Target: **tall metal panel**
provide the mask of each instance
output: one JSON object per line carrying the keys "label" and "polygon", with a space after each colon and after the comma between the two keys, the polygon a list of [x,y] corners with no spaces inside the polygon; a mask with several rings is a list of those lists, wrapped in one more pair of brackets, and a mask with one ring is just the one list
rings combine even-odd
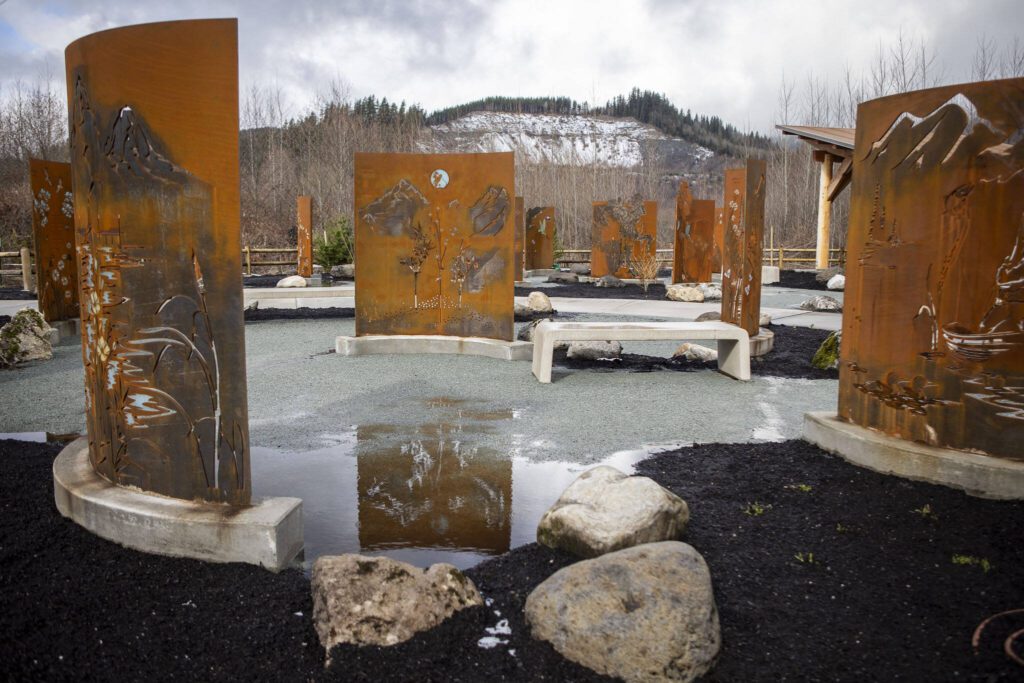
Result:
{"label": "tall metal panel", "polygon": [[763,231],[765,196],[765,177],[766,165],[763,160],[748,159],[744,168],[725,170],[725,181],[722,289],[723,294],[721,314],[722,321],[741,326],[752,336],[758,334],[759,328],[761,288],[761,272],[763,256]]}
{"label": "tall metal panel", "polygon": [[642,201],[638,196],[626,201],[594,202],[591,253],[591,276],[598,277],[611,274],[621,278],[636,277],[630,266],[633,259],[654,254],[656,249],[657,225],[657,201]]}
{"label": "tall metal panel", "polygon": [[74,215],[70,164],[29,158],[30,184],[33,201],[33,228],[39,310],[47,322],[76,319],[79,315],[78,284],[78,272],[75,248]]}

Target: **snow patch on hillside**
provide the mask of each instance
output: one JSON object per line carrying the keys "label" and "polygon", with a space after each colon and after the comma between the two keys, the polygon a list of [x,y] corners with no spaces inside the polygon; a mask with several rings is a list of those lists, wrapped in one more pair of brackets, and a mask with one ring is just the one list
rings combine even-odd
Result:
{"label": "snow patch on hillside", "polygon": [[[629,119],[589,116],[502,113],[498,112],[474,112],[456,120],[432,127],[432,142],[423,142],[424,151],[453,152],[482,152],[515,151],[531,162],[548,161],[558,163],[597,164],[620,167],[636,166],[643,162],[644,147],[652,142],[673,140],[651,126]],[[693,156],[698,162],[713,156],[712,150],[693,145]]]}

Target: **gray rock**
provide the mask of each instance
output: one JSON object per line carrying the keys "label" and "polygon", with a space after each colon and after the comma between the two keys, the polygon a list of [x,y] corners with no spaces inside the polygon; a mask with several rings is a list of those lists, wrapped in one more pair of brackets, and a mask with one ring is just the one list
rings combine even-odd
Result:
{"label": "gray rock", "polygon": [[259,300],[253,300],[252,302],[245,306],[245,311],[257,311],[259,307]]}
{"label": "gray rock", "polygon": [[811,363],[813,367],[821,369],[833,369],[838,368],[840,355],[841,341],[841,329],[829,335],[822,343],[812,358]]}
{"label": "gray rock", "polygon": [[553,574],[528,596],[524,613],[533,637],[548,642],[563,656],[594,671],[628,681],[692,681],[711,670],[722,643],[709,569],[700,554],[686,543],[671,541],[641,545],[570,565]]}
{"label": "gray rock", "polygon": [[321,556],[313,564],[311,583],[313,602],[313,622],[321,643],[326,650],[340,643],[387,646],[405,641],[418,632],[433,628],[457,611],[484,603],[473,583],[451,564],[434,564],[426,570],[388,558],[347,554],[338,556]]}
{"label": "gray rock", "polygon": [[708,311],[701,314],[695,319],[695,322],[713,321],[717,321],[721,320],[721,315],[720,311]]}
{"label": "gray rock", "polygon": [[280,280],[276,283],[276,287],[281,288],[290,288],[307,287],[307,282],[302,276],[294,275],[292,276],[288,276]]}
{"label": "gray rock", "polygon": [[706,362],[717,361],[718,357],[717,350],[697,344],[687,343],[682,343],[673,354],[673,358],[681,358],[686,360]]}
{"label": "gray rock", "polygon": [[669,300],[683,302],[704,302],[704,296],[699,288],[692,286],[680,284],[669,285],[666,289],[666,296]]}
{"label": "gray rock", "polygon": [[533,313],[552,313],[554,309],[548,296],[542,292],[538,291],[533,291],[528,296],[526,305]]}
{"label": "gray rock", "polygon": [[52,340],[56,335],[37,310],[27,307],[21,309],[5,324],[0,329],[0,368],[13,367],[21,363],[40,360],[48,360],[53,357]]}
{"label": "gray rock", "polygon": [[546,320],[550,321],[552,318],[542,318],[540,319],[534,319],[526,325],[521,328],[517,335],[517,339],[521,341],[533,342],[534,330],[540,323]]}
{"label": "gray rock", "polygon": [[577,275],[590,275],[590,266],[587,264],[579,263],[577,264],[571,264],[569,268],[571,272]]}
{"label": "gray rock", "polygon": [[355,273],[355,268],[354,264],[342,264],[331,267],[330,274],[333,278],[354,279]]}
{"label": "gray rock", "polygon": [[619,278],[611,274],[607,274],[598,279],[594,284],[596,287],[609,288],[620,288],[625,286],[625,283]]}
{"label": "gray rock", "polygon": [[810,298],[799,304],[798,308],[806,310],[821,312],[842,312],[842,304],[834,298],[826,295],[819,295]]}
{"label": "gray rock", "polygon": [[559,272],[555,272],[548,276],[547,282],[556,283],[575,283],[579,281],[577,273],[560,271]]}
{"label": "gray rock", "polygon": [[616,358],[621,357],[622,347],[618,341],[581,341],[568,344],[567,354],[568,358],[585,360],[594,360]]}
{"label": "gray rock", "polygon": [[539,543],[584,557],[593,557],[639,544],[678,539],[689,521],[688,506],[682,499],[646,477],[631,477],[610,466],[598,466],[583,473],[564,491],[559,499],[542,517],[538,526],[537,539]]}
{"label": "gray rock", "polygon": [[703,283],[696,286],[704,297],[704,301],[714,301],[721,300],[722,296],[722,292],[720,287],[714,284],[708,283]]}
{"label": "gray rock", "polygon": [[514,303],[514,317],[531,317],[534,313],[532,309],[528,306],[523,304],[518,303]]}
{"label": "gray rock", "polygon": [[837,274],[827,281],[827,289],[836,291],[840,291],[844,290],[845,286],[845,276],[842,274]]}
{"label": "gray rock", "polygon": [[833,277],[838,274],[844,274],[844,269],[840,266],[835,266],[824,269],[818,271],[815,276],[815,280],[820,284],[825,285]]}

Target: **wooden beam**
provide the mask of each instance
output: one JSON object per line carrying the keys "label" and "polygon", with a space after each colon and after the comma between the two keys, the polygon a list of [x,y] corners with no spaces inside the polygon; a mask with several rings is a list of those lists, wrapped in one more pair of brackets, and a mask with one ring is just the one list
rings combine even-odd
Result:
{"label": "wooden beam", "polygon": [[852,178],[852,158],[846,158],[840,165],[834,174],[828,189],[828,197],[829,201],[834,201],[837,197],[849,184]]}
{"label": "wooden beam", "polygon": [[829,260],[831,201],[828,191],[832,181],[832,173],[833,157],[826,154],[822,158],[819,182],[819,194],[816,249],[816,265],[818,269],[828,268]]}

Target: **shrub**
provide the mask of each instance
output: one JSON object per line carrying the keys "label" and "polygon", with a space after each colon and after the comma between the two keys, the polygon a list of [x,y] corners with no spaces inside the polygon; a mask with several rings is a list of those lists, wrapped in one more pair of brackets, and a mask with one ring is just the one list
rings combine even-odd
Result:
{"label": "shrub", "polygon": [[326,224],[324,230],[325,234],[317,235],[314,239],[314,262],[328,270],[333,266],[352,262],[354,254],[354,243],[353,234],[350,222],[347,216],[339,216]]}

